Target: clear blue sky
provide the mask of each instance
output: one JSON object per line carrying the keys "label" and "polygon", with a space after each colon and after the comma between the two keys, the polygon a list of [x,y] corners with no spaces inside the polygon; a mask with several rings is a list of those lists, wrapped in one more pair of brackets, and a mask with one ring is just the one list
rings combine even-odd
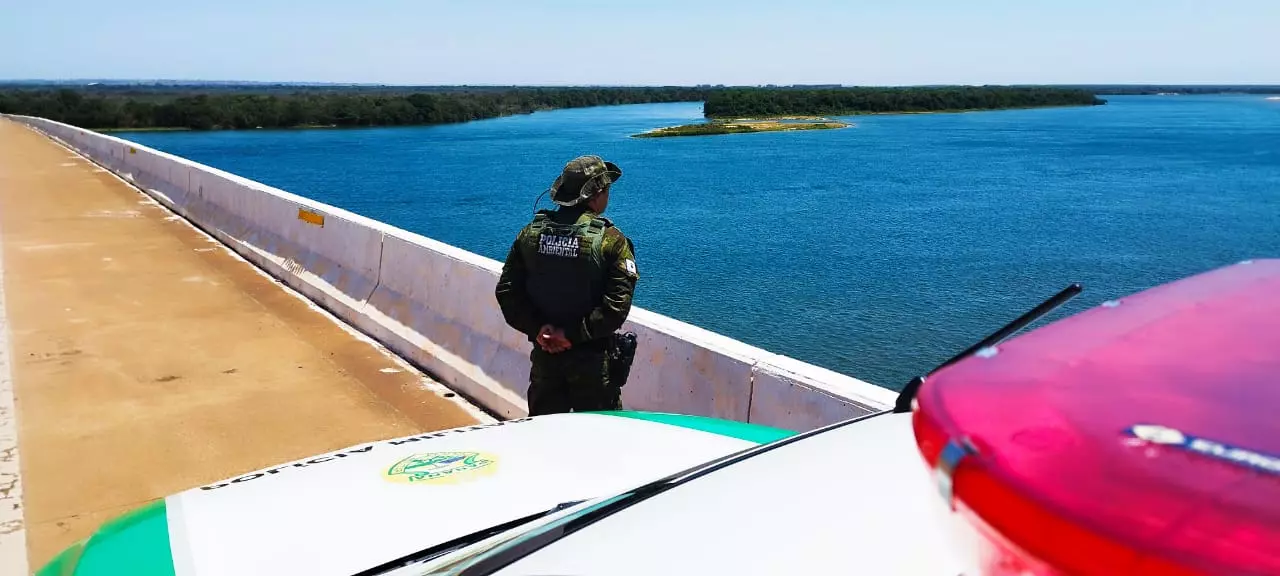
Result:
{"label": "clear blue sky", "polygon": [[882,85],[941,83],[1280,83],[1280,0],[788,0],[597,0],[394,0],[285,2],[280,0],[186,2],[173,0],[0,0],[0,78],[141,78],[449,84],[746,84],[832,83]]}

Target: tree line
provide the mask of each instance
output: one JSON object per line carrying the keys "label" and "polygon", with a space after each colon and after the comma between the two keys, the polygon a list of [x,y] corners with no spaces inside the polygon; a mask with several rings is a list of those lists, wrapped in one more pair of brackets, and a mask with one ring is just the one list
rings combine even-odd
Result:
{"label": "tree line", "polygon": [[704,114],[712,118],[793,115],[834,115],[870,112],[914,112],[1102,104],[1093,92],[1083,89],[1036,87],[811,88],[799,87],[737,88],[708,87],[489,87],[433,89],[393,88],[297,88],[285,93],[282,87],[204,89],[200,86],[153,89],[134,87],[62,88],[45,86],[0,88],[0,113],[38,116],[89,129],[185,128],[198,130],[301,127],[310,126],[380,126],[454,123],[552,109],[627,104],[704,101]]}
{"label": "tree line", "polygon": [[243,93],[239,92],[195,93],[188,91],[164,93],[122,93],[115,91],[60,89],[13,89],[0,91],[0,112],[42,117],[89,129],[152,128],[187,128],[195,130],[298,127],[307,126],[379,126],[452,123],[553,109],[626,104],[702,101],[706,90],[681,87],[657,87],[653,88],[537,88],[496,90],[411,92],[384,90],[362,91],[307,90],[286,94]]}
{"label": "tree line", "polygon": [[1224,94],[1243,94],[1266,95],[1280,94],[1280,85],[1078,85],[1069,87],[1087,90],[1099,95],[1141,95],[1174,94],[1215,95]]}
{"label": "tree line", "polygon": [[736,88],[710,91],[704,105],[704,114],[711,118],[762,117],[793,115],[842,115],[863,113],[928,112],[966,110],[982,110],[1077,105],[1096,105],[1106,103],[1087,90],[1040,87],[981,87],[956,86],[942,87],[795,89]]}

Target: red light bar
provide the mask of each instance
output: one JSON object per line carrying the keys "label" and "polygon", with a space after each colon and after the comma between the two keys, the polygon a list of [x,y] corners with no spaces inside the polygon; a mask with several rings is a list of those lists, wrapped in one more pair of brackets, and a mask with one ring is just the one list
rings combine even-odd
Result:
{"label": "red light bar", "polygon": [[1280,260],[1262,260],[1233,266],[1168,284],[1054,323],[945,368],[929,378],[921,388],[913,420],[918,446],[954,510],[981,535],[984,574],[1104,575],[1147,574],[1280,574],[1280,416],[1280,286]]}

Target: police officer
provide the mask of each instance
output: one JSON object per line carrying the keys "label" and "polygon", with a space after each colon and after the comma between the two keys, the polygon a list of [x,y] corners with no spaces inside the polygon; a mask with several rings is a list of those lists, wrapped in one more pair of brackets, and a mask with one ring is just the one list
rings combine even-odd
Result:
{"label": "police officer", "polygon": [[509,251],[495,293],[506,322],[533,341],[528,399],[530,415],[577,411],[621,409],[620,389],[610,383],[608,349],[614,332],[622,326],[629,312],[638,275],[631,241],[602,214],[608,204],[611,185],[623,175],[619,166],[592,154],[569,161],[549,191],[558,209],[538,211],[532,221],[521,230]]}

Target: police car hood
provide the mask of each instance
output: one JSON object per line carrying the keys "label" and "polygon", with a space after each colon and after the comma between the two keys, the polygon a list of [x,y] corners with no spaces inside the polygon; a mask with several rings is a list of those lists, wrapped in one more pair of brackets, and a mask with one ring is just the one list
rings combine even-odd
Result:
{"label": "police car hood", "polygon": [[970,573],[956,539],[964,537],[916,447],[911,413],[886,413],[830,430],[733,463],[582,527],[567,537],[522,557],[497,572],[497,576],[585,575],[634,576],[680,576],[725,575],[744,576],[852,574],[883,576],[951,576]]}
{"label": "police car hood", "polygon": [[[137,574],[166,573],[185,576],[280,574],[349,575],[493,526],[550,509],[559,504],[617,492],[789,433],[746,424],[693,417],[626,412],[541,416],[367,443],[257,471],[179,493],[104,526],[80,551],[70,551],[54,563],[79,561],[75,574],[117,573],[121,569]],[[162,565],[171,560],[173,570],[144,570],[142,564]]]}

